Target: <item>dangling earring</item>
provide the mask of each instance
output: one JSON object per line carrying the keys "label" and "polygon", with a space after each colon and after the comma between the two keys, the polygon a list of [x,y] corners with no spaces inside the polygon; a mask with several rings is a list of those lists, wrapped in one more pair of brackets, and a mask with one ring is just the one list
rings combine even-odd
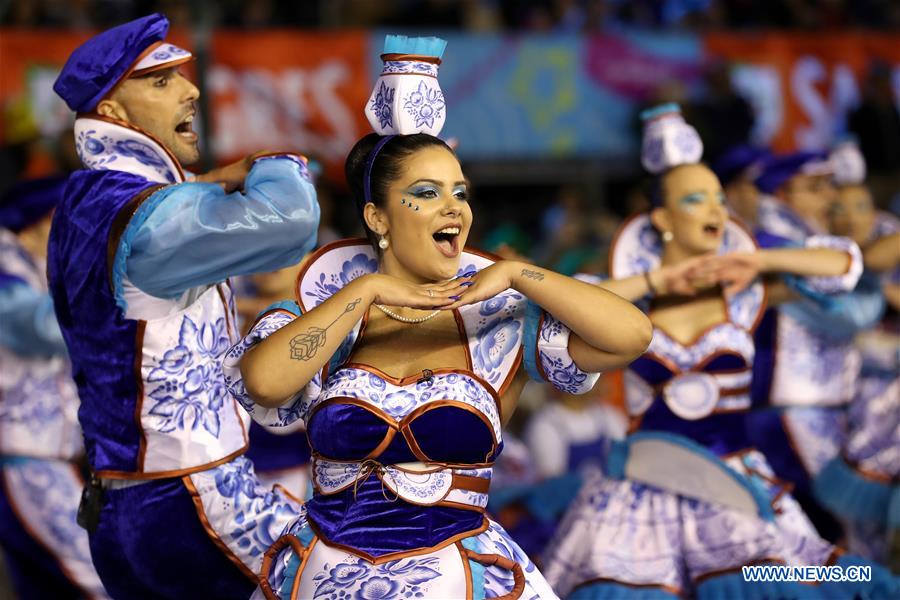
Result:
{"label": "dangling earring", "polygon": [[378,245],[381,250],[385,250],[389,247],[389,243],[388,239],[383,236],[381,236],[378,242]]}
{"label": "dangling earring", "polygon": [[662,238],[663,242],[667,243],[671,242],[674,238],[673,232],[669,231],[664,231],[662,234]]}

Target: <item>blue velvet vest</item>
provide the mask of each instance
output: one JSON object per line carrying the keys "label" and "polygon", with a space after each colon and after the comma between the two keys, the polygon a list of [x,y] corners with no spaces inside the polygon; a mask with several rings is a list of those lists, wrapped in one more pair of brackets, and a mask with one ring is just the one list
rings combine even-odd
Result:
{"label": "blue velvet vest", "polygon": [[138,321],[126,319],[116,303],[110,278],[110,235],[115,221],[129,216],[140,200],[158,185],[144,177],[126,172],[81,170],[74,173],[67,182],[64,198],[54,215],[48,250],[48,278],[58,320],[69,350],[74,379],[78,387],[81,403],[79,414],[89,463],[94,471],[136,471],[141,433],[134,415],[140,393],[139,356],[136,349],[143,332]]}

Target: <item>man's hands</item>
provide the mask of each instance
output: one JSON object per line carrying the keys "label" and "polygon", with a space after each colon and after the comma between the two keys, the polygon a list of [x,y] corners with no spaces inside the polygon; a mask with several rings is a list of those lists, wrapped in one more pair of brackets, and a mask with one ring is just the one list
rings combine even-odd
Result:
{"label": "man's hands", "polygon": [[203,183],[217,183],[222,186],[225,192],[229,193],[242,188],[246,177],[252,167],[255,155],[252,155],[228,165],[214,169],[206,173],[195,176],[192,181]]}

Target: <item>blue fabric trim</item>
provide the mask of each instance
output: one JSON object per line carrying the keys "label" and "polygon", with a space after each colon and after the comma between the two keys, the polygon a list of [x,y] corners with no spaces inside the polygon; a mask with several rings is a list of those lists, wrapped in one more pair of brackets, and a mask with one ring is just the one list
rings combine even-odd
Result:
{"label": "blue fabric trim", "polygon": [[822,596],[826,598],[862,598],[867,599],[896,598],[900,597],[900,577],[895,576],[885,567],[856,555],[848,554],[839,557],[835,564],[845,569],[850,566],[871,566],[871,581],[865,582],[830,582],[821,584]]}
{"label": "blue fabric trim", "polygon": [[255,321],[259,321],[260,318],[269,313],[276,310],[284,310],[298,317],[303,313],[295,301],[289,300],[283,300],[272,304],[257,314]]}
{"label": "blue fabric trim", "polygon": [[645,110],[640,113],[640,118],[642,122],[648,121],[663,114],[672,113],[681,113],[680,105],[677,103],[669,102]]}
{"label": "blue fabric trim", "polygon": [[533,516],[544,523],[551,523],[558,519],[567,509],[580,490],[583,482],[582,477],[576,473],[567,473],[549,479],[535,486],[525,500],[526,505]]}
{"label": "blue fabric trim", "polygon": [[[753,582],[744,581],[742,572],[739,568],[738,571],[706,578],[696,586],[696,599],[701,600],[790,600],[813,599],[823,598],[820,587],[798,582],[765,582],[761,581]],[[778,563],[767,562],[760,565],[777,565]]]}
{"label": "blue fabric trim", "polygon": [[896,492],[898,487],[864,478],[849,465],[842,457],[838,456],[827,463],[813,482],[814,493],[819,501],[824,506],[837,515],[856,522],[882,524],[887,522],[892,493]]}
{"label": "blue fabric trim", "polygon": [[[300,557],[295,553],[293,553],[285,569],[283,584],[278,592],[281,600],[290,600],[292,588],[302,561]],[[310,545],[314,536],[312,529],[307,525],[302,528],[298,534],[293,534],[301,543],[306,549]]]}
{"label": "blue fabric trim", "polygon": [[610,479],[625,480],[625,469],[630,449],[629,445],[627,440],[614,439],[611,442],[607,457],[605,468],[605,473]]}
{"label": "blue fabric trim", "polygon": [[538,329],[543,309],[535,303],[529,300],[526,305],[523,334],[523,364],[529,377],[534,381],[543,383],[547,381],[543,377],[537,364],[537,348],[539,332]]}
{"label": "blue fabric trim", "polygon": [[293,553],[284,572],[284,579],[281,587],[278,592],[279,596],[282,600],[290,600],[291,593],[294,581],[296,578],[302,561],[296,553]]}
{"label": "blue fabric trim", "polygon": [[895,485],[893,491],[888,509],[888,526],[895,529],[900,528],[900,489]]}
{"label": "blue fabric trim", "polygon": [[[473,600],[484,600],[485,596],[484,587],[484,578],[485,566],[478,562],[469,560],[469,564],[472,576],[472,596]],[[477,553],[481,553],[476,536],[469,536],[461,540],[462,547]]]}
{"label": "blue fabric trim", "polygon": [[791,274],[784,274],[783,279],[789,288],[796,292],[805,298],[814,302],[823,308],[826,312],[833,312],[839,309],[837,301],[833,297],[814,290],[808,283],[805,278],[796,276]]}
{"label": "blue fabric trim", "polygon": [[[679,445],[718,466],[739,484],[750,492],[757,506],[759,515],[766,520],[774,521],[774,513],[768,495],[762,486],[751,479],[739,473],[729,466],[720,458],[706,448],[686,437],[666,432],[648,431],[639,431],[628,436],[624,442],[629,450],[632,443],[643,440],[661,440],[675,445]],[[618,450],[611,450],[610,455],[614,454]],[[624,464],[621,472],[624,477]]]}
{"label": "blue fabric trim", "polygon": [[0,467],[24,465],[33,462],[40,462],[43,460],[30,457],[20,456],[0,456]]}
{"label": "blue fabric trim", "polygon": [[296,536],[301,542],[306,548],[311,544],[314,537],[314,533],[311,527],[305,525]]}
{"label": "blue fabric trim", "polygon": [[447,41],[436,37],[409,37],[402,35],[386,35],[385,40],[383,54],[407,54],[432,57],[441,58],[447,45]]}
{"label": "blue fabric trim", "polygon": [[610,582],[598,582],[579,587],[567,596],[567,600],[620,600],[624,598],[631,600],[669,600],[681,598],[679,596],[660,587],[636,587]]}
{"label": "blue fabric trim", "polygon": [[113,261],[112,276],[113,294],[117,305],[124,314],[127,310],[127,303],[124,298],[122,282],[126,274],[127,260],[131,253],[131,247],[133,239],[140,229],[160,203],[166,199],[169,194],[159,192],[170,192],[173,187],[160,189],[149,196],[137,209],[123,232]]}

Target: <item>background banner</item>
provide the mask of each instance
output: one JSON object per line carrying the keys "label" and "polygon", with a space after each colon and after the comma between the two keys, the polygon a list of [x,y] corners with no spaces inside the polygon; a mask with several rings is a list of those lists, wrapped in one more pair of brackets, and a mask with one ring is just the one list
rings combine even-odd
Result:
{"label": "background banner", "polygon": [[[459,138],[461,157],[471,160],[566,158],[632,159],[638,149],[637,113],[641,107],[676,88],[689,99],[701,96],[703,66],[721,58],[736,63],[731,76],[737,89],[752,103],[757,115],[755,141],[781,149],[826,147],[843,131],[847,111],[860,102],[869,65],[878,59],[892,69],[896,95],[900,99],[900,35],[836,34],[828,37],[796,34],[706,35],[625,32],[588,36],[443,33],[449,42],[439,76],[449,109],[443,136]],[[248,32],[219,30],[211,36],[212,64],[207,77],[212,102],[212,139],[216,161],[223,162],[260,149],[294,149],[320,157],[337,174],[352,143],[369,129],[361,110],[382,64],[378,58],[385,32],[346,31],[325,33],[270,30]],[[5,116],[0,141],[13,140],[31,125],[49,137],[70,125],[72,115],[52,92],[52,84],[65,57],[90,34],[45,30],[0,29],[0,100]],[[175,31],[172,40],[192,50],[191,36]]]}

